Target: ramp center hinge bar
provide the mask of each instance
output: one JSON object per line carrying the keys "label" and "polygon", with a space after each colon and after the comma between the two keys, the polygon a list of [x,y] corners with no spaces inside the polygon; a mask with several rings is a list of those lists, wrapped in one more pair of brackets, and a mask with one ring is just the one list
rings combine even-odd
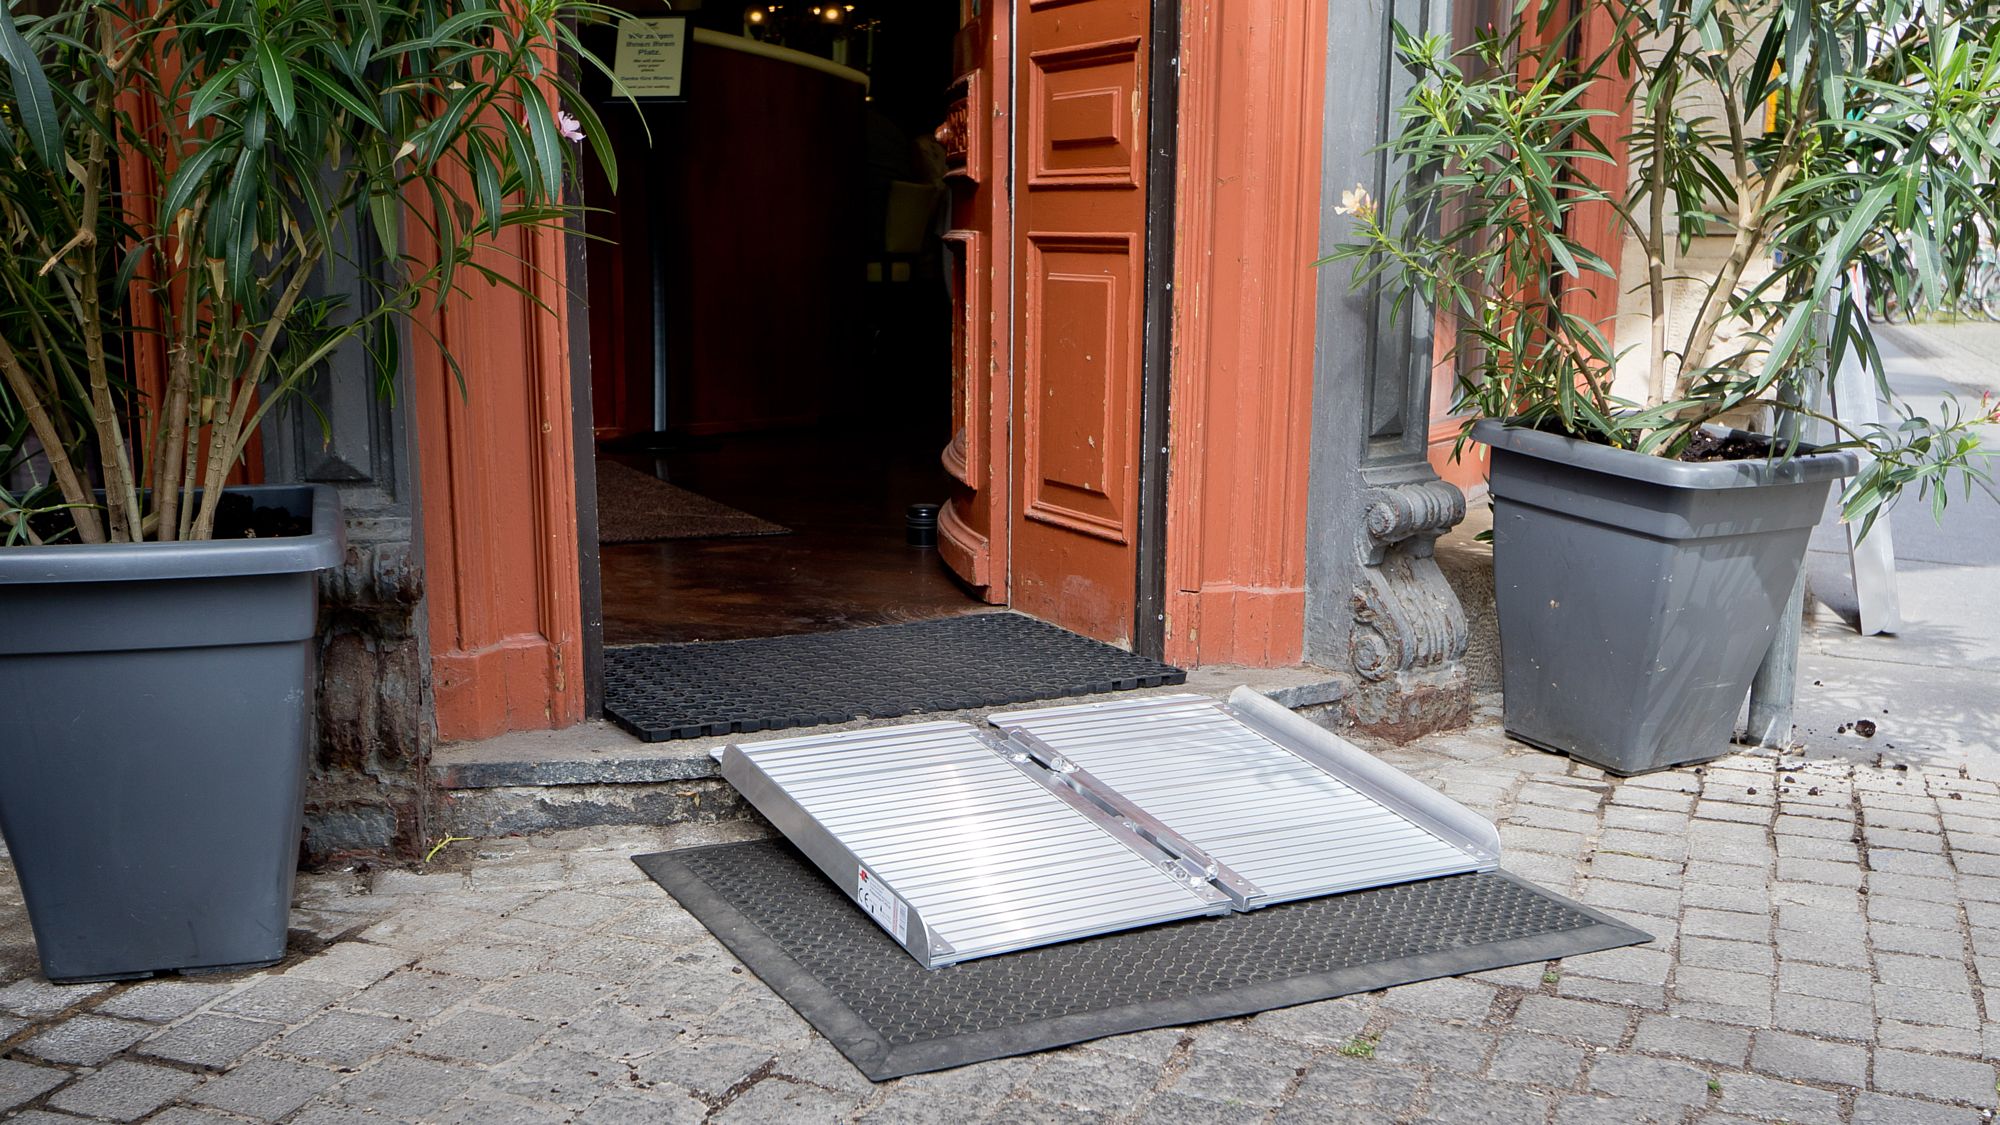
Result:
{"label": "ramp center hinge bar", "polygon": [[1030,732],[1009,729],[1001,742],[1001,748],[1015,758],[1023,758],[1047,771],[1053,779],[1118,819],[1124,827],[1170,856],[1183,876],[1207,882],[1227,896],[1236,910],[1248,910],[1264,904],[1267,896],[1258,886],[1176,832],[1135,803]]}

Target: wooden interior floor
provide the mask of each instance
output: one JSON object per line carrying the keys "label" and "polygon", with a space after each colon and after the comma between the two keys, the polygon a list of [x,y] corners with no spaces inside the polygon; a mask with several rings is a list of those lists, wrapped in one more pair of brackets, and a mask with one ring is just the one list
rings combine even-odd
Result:
{"label": "wooden interior floor", "polygon": [[605,643],[683,642],[794,634],[957,615],[986,608],[955,581],[934,550],[910,548],[905,541],[904,509],[911,503],[943,501],[947,482],[934,445],[919,436],[841,426],[822,432],[794,432],[694,440],[660,454],[619,454],[615,458],[705,496],[792,529],[787,536],[678,540],[601,547]]}

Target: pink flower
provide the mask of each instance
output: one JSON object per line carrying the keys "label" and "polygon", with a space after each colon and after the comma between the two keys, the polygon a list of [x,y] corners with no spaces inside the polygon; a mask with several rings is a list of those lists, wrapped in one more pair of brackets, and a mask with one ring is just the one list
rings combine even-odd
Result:
{"label": "pink flower", "polygon": [[559,130],[564,138],[573,142],[582,142],[585,138],[579,119],[568,112],[558,111],[556,117]]}

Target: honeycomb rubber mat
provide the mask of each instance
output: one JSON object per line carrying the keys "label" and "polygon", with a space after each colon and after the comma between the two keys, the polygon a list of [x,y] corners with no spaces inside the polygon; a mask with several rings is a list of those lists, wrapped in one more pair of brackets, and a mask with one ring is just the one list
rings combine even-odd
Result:
{"label": "honeycomb rubber mat", "polygon": [[764,839],[634,857],[637,864],[713,932],[739,959],[874,1081],[1049,1049],[1104,1036],[1241,1015],[1439,977],[1576,955],[1651,941],[1650,935],[1502,872],[1452,876],[1143,929],[926,970],[785,841]]}
{"label": "honeycomb rubber mat", "polygon": [[1019,614],[993,613],[823,633],[732,641],[618,647],[606,649],[605,712],[621,726],[649,742],[988,707],[1185,682],[1183,671]]}

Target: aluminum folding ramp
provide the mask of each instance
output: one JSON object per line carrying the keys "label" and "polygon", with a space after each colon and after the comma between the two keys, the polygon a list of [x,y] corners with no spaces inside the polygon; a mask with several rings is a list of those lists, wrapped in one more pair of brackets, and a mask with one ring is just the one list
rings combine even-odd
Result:
{"label": "aluminum folding ramp", "polygon": [[929,967],[1151,924],[1496,867],[1500,845],[1494,827],[1466,809],[1257,693],[1239,688],[1227,704],[1199,695],[1158,696],[994,714],[988,731],[960,722],[925,723],[731,745],[717,753],[723,776],[921,963]]}

